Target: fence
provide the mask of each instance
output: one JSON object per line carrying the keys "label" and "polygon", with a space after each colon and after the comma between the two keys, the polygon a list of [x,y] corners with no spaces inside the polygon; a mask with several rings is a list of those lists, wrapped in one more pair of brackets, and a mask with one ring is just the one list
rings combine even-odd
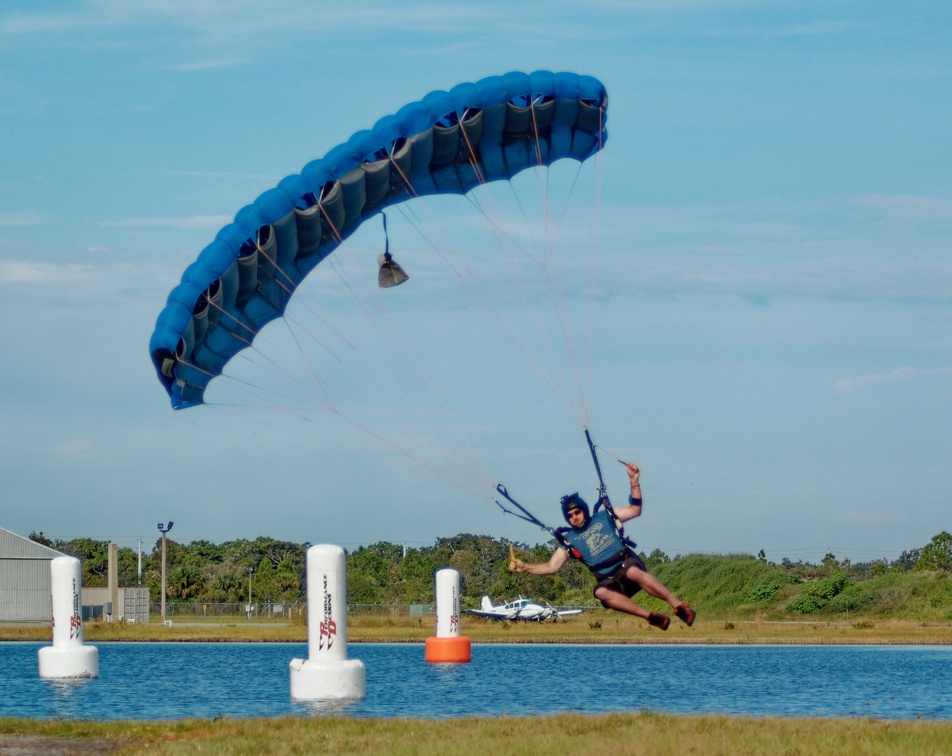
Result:
{"label": "fence", "polygon": [[[257,602],[250,604],[238,603],[188,602],[166,602],[166,618],[235,617],[251,617],[273,619],[290,619],[306,615],[306,602]],[[348,615],[404,616],[416,616],[435,615],[435,604],[372,604],[354,603],[348,605]],[[151,602],[150,607],[153,617],[160,617],[161,607],[160,602]]]}

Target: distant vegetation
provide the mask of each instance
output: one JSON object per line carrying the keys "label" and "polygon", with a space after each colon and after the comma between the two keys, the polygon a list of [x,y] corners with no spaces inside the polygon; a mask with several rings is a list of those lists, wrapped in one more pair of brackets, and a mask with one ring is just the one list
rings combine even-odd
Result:
{"label": "distant vegetation", "polygon": [[[762,552],[758,555],[685,555],[672,558],[658,550],[642,555],[648,565],[675,593],[709,617],[759,617],[771,619],[856,615],[908,619],[952,620],[952,535],[942,531],[923,547],[904,552],[895,562],[852,563],[828,553],[820,564],[768,561]],[[363,604],[432,604],[435,571],[448,566],[460,571],[465,607],[475,607],[484,593],[496,600],[510,599],[520,594],[561,606],[593,606],[593,579],[584,567],[573,561],[554,578],[508,573],[510,545],[527,561],[546,561],[554,543],[531,546],[485,536],[462,534],[416,550],[383,541],[348,553],[348,602]],[[170,603],[244,603],[248,598],[250,576],[253,602],[303,602],[306,545],[260,537],[253,541],[241,540],[215,544],[204,540],[183,544],[168,540],[167,584]],[[32,532],[30,538],[82,559],[84,586],[106,586],[108,542],[89,539],[57,541]],[[149,587],[153,601],[159,600],[161,580],[161,548],[158,540],[151,553],[143,555],[142,584]],[[119,585],[136,586],[138,554],[131,549],[118,549]],[[658,602],[643,596],[644,606],[656,609]]]}

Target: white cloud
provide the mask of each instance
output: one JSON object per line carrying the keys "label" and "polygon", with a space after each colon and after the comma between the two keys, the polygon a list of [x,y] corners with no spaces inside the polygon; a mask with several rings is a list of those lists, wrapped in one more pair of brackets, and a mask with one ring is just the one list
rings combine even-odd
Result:
{"label": "white cloud", "polygon": [[909,195],[873,195],[861,198],[857,201],[860,206],[880,212],[895,220],[905,223],[934,222],[952,222],[952,198]]}
{"label": "white cloud", "polygon": [[9,293],[5,293],[2,302],[4,306],[13,304],[19,296],[28,299],[35,305],[38,291],[55,300],[58,296],[61,304],[74,303],[81,301],[102,301],[109,297],[126,297],[141,298],[143,289],[154,291],[157,281],[162,281],[158,289],[166,284],[161,278],[168,273],[147,264],[117,264],[113,262],[76,264],[60,264],[16,259],[4,261],[0,269],[0,287],[9,287]]}
{"label": "white cloud", "polygon": [[149,227],[172,228],[183,230],[210,230],[215,231],[233,220],[231,216],[219,215],[207,216],[175,217],[132,218],[100,223],[102,227],[117,228],[144,228]]}
{"label": "white cloud", "polygon": [[847,393],[866,389],[872,386],[902,382],[930,376],[952,376],[952,368],[919,369],[907,366],[888,371],[877,373],[872,373],[857,377],[841,379],[834,384],[835,390],[840,393]]}
{"label": "white cloud", "polygon": [[89,266],[63,266],[41,263],[13,260],[8,260],[0,268],[0,286],[26,283],[33,284],[51,284],[64,283],[75,276],[77,272],[89,270]]}
{"label": "white cloud", "polygon": [[[425,2],[396,5],[383,2],[362,2],[355,4],[325,5],[316,13],[313,3],[290,2],[265,8],[256,0],[200,0],[186,4],[173,0],[144,3],[129,3],[122,0],[87,0],[77,11],[13,12],[0,19],[0,36],[64,34],[87,30],[166,25],[200,33],[213,33],[218,38],[259,37],[270,32],[324,33],[344,30],[364,34],[371,30],[422,29],[432,31],[456,29],[462,18],[485,20],[487,7],[474,8],[468,4],[453,5]],[[511,14],[504,3],[496,6],[500,14]]]}
{"label": "white cloud", "polygon": [[44,216],[37,212],[26,210],[28,211],[20,211],[0,213],[0,226],[37,226],[44,222]]}
{"label": "white cloud", "polygon": [[244,64],[244,61],[237,57],[226,57],[224,58],[204,60],[168,66],[168,70],[183,71],[201,71],[228,68]]}

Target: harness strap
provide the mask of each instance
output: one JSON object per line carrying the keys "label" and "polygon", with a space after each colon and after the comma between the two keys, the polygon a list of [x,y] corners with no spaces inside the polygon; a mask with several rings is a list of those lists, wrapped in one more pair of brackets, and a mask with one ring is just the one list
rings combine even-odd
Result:
{"label": "harness strap", "polygon": [[588,444],[599,481],[599,497],[593,509],[593,515],[599,508],[603,506],[611,519],[617,533],[623,542],[629,548],[634,552],[636,544],[625,535],[623,523],[617,515],[610,501],[602,474],[596,451],[596,447],[593,441],[589,430],[585,427],[584,432]]}
{"label": "harness strap", "polygon": [[579,551],[569,543],[563,532],[546,525],[520,504],[510,495],[503,484],[498,484],[496,487],[497,491],[508,501],[520,510],[523,514],[509,510],[497,500],[497,505],[505,512],[536,525],[554,537],[560,545],[564,548],[576,559],[581,559],[581,555]]}
{"label": "harness strap", "polygon": [[586,565],[589,570],[596,573],[611,567],[620,566],[630,554],[627,548],[626,548],[607,559],[594,565]]}

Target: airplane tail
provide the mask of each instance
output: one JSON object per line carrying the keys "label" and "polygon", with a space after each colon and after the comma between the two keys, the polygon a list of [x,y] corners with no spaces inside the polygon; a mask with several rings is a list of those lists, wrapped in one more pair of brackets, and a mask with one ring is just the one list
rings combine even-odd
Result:
{"label": "airplane tail", "polygon": [[481,610],[488,611],[492,611],[493,607],[492,603],[489,597],[484,595],[482,598],[480,606]]}

